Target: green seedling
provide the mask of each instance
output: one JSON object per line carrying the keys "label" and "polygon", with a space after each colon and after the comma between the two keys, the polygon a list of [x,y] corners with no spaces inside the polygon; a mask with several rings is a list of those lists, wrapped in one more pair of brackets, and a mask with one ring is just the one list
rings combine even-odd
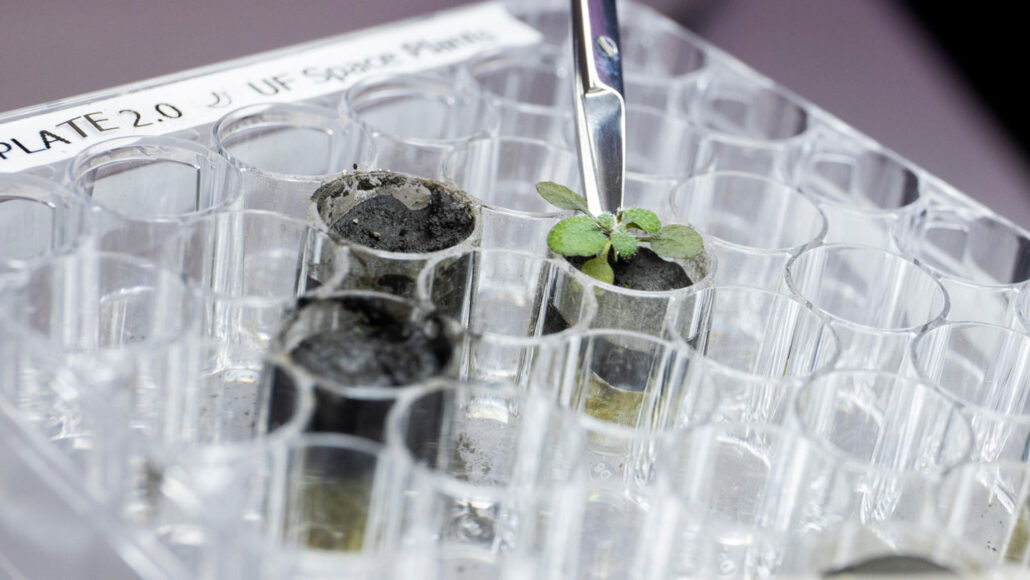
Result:
{"label": "green seedling", "polygon": [[609,261],[609,252],[614,251],[615,259],[629,259],[636,254],[641,243],[647,243],[658,256],[669,259],[688,259],[697,256],[703,249],[702,238],[696,231],[686,225],[672,224],[663,226],[655,213],[646,209],[637,208],[621,209],[615,215],[609,214],[593,215],[588,208],[586,199],[564,186],[551,182],[541,182],[536,185],[537,192],[550,204],[560,209],[577,211],[586,214],[566,218],[554,226],[548,234],[547,241],[549,247],[554,253],[565,256],[592,257],[582,265],[581,270],[586,274],[605,283],[614,283],[614,273]]}

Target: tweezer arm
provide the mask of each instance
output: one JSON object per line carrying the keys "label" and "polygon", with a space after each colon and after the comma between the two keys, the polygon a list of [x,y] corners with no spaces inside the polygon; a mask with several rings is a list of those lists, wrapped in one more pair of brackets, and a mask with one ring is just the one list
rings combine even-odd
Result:
{"label": "tweezer arm", "polygon": [[577,133],[584,190],[590,208],[594,213],[615,212],[622,206],[625,165],[625,104],[623,96],[622,68],[615,0],[572,0],[573,51],[576,63],[575,98]]}

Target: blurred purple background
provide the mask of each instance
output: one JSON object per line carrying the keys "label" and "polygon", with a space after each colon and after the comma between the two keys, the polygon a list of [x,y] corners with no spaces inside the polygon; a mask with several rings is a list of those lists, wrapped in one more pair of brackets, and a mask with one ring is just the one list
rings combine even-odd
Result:
{"label": "blurred purple background", "polygon": [[[934,173],[1023,226],[1030,227],[1030,172],[1021,152],[915,20],[898,3],[887,0],[779,0],[773,3],[744,0],[651,0],[646,2],[677,18],[710,41]],[[0,112],[131,82],[467,3],[460,0],[353,0],[343,3],[333,0],[245,2],[238,0],[180,0],[173,2],[130,0],[94,0],[90,2],[5,0],[0,10]]]}

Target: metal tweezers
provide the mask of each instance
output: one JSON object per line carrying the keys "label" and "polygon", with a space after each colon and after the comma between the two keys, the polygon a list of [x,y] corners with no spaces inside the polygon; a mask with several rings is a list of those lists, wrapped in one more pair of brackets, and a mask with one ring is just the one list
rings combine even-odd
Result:
{"label": "metal tweezers", "polygon": [[577,126],[577,136],[584,191],[590,210],[595,213],[615,213],[621,208],[624,193],[625,155],[625,106],[618,22],[615,0],[572,0],[573,49],[576,66],[575,83],[575,103]]}

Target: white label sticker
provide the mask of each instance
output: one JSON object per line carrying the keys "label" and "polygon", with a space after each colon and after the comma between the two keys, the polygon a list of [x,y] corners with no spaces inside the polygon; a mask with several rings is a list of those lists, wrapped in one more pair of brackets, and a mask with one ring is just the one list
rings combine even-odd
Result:
{"label": "white label sticker", "polygon": [[499,3],[476,5],[364,33],[354,34],[298,52],[235,68],[110,97],[104,96],[47,113],[0,124],[0,172],[14,172],[70,158],[91,144],[119,135],[160,135],[213,122],[232,110],[255,103],[300,101],[338,91],[371,74],[414,72],[461,62],[484,50],[538,43],[539,33],[511,16]]}

